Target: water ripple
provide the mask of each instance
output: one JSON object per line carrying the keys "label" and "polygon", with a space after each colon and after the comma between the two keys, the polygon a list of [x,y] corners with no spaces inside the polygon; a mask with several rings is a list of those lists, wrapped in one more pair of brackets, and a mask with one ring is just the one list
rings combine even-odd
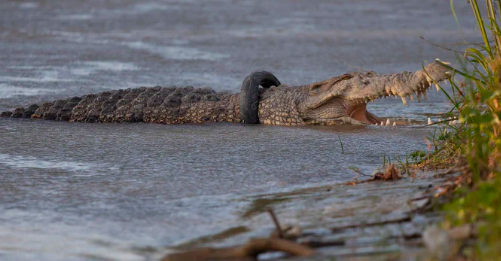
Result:
{"label": "water ripple", "polygon": [[[9,167],[21,169],[31,168],[40,169],[57,169],[76,172],[79,171],[89,171],[102,167],[95,164],[82,162],[70,161],[43,160],[35,157],[29,156],[15,156],[7,154],[0,154],[0,165],[5,165]],[[112,166],[108,169],[114,169]]]}

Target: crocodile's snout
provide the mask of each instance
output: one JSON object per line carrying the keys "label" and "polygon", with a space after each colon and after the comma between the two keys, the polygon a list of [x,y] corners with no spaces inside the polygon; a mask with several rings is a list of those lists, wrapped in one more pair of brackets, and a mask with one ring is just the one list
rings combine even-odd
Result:
{"label": "crocodile's snout", "polygon": [[[314,118],[313,122],[317,122],[321,119],[328,119],[332,122],[335,118],[345,123],[370,124],[380,124],[383,122],[379,118],[367,110],[367,103],[383,97],[400,97],[405,107],[407,104],[407,99],[414,100],[414,94],[418,102],[421,101],[421,96],[426,97],[426,93],[433,84],[437,84],[449,78],[451,73],[446,67],[442,66],[440,60],[436,62],[429,64],[422,70],[415,72],[405,72],[394,74],[380,75],[375,72],[353,72],[310,85],[310,95],[301,106],[302,110],[310,117],[307,118]],[[344,111],[341,107],[340,104],[344,106]],[[316,115],[316,117],[311,117],[311,115]]]}

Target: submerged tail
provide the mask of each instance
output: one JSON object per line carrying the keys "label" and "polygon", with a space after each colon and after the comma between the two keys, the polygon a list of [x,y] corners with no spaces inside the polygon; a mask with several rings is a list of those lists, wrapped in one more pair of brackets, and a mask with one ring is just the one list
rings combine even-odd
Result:
{"label": "submerged tail", "polygon": [[16,108],[15,110],[2,112],[0,117],[23,118],[37,118],[51,120],[83,122],[151,122],[171,124],[179,123],[215,121],[239,121],[239,111],[238,94],[217,93],[210,88],[176,87],[158,87],[112,90],[51,102],[45,102],[40,105],[34,104],[24,107]]}
{"label": "submerged tail", "polygon": [[34,115],[35,111],[40,107],[36,104],[32,104],[25,108],[23,107],[16,108],[14,111],[5,111],[0,113],[0,117],[4,117],[21,118],[30,118],[33,113]]}

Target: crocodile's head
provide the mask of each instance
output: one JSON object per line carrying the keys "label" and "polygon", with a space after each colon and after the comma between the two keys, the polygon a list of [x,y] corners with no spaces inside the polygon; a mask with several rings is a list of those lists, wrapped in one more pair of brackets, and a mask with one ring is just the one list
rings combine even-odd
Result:
{"label": "crocodile's head", "polygon": [[433,83],[438,83],[448,78],[450,73],[445,67],[436,62],[427,65],[424,69],[416,72],[404,72],[396,74],[379,75],[374,72],[367,72],[363,73],[355,72],[332,78],[325,81],[315,83],[309,86],[309,96],[300,103],[299,109],[303,119],[306,124],[337,124],[341,122],[355,124],[377,124],[381,122],[379,118],[367,111],[367,103],[376,99],[388,96],[396,96],[401,97],[404,107],[407,103],[407,97],[414,101],[414,94],[419,102],[422,96],[426,97],[426,92]]}

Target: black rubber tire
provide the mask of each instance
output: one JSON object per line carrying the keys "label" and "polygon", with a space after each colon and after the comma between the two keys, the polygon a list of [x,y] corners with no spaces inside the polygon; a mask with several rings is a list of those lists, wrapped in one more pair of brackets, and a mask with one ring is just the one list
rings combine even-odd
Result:
{"label": "black rubber tire", "polygon": [[259,122],[258,112],[259,104],[259,85],[266,89],[272,86],[278,86],[282,83],[271,73],[266,71],[255,71],[245,78],[242,84],[240,96],[240,116],[243,123],[250,124],[258,124]]}

